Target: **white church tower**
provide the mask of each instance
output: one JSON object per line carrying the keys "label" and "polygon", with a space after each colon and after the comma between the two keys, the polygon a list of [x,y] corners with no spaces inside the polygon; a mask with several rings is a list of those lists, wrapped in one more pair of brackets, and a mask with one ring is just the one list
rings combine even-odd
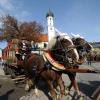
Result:
{"label": "white church tower", "polygon": [[54,23],[53,22],[54,14],[49,10],[47,14],[46,15],[47,21],[48,33],[48,43],[53,37],[57,36],[55,34]]}

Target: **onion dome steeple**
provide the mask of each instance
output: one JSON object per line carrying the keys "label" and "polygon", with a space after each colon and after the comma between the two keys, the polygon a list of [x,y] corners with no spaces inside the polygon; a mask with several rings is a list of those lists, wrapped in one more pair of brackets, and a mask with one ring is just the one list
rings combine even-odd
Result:
{"label": "onion dome steeple", "polygon": [[54,17],[54,15],[52,11],[50,9],[46,15],[46,17],[50,16]]}

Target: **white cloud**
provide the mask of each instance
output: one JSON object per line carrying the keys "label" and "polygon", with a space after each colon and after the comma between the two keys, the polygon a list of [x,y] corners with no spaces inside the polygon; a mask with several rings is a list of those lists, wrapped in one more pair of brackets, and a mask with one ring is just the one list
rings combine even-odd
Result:
{"label": "white cloud", "polygon": [[8,10],[8,11],[13,9],[13,7],[12,0],[0,0],[0,5],[2,9],[7,10]]}
{"label": "white cloud", "polygon": [[30,16],[30,12],[29,12],[22,8],[25,6],[21,3],[20,3],[16,0],[0,0],[0,16],[10,14],[10,15],[14,15],[17,19],[22,20],[22,21],[25,20],[26,17]]}
{"label": "white cloud", "polygon": [[[31,13],[25,10],[23,10],[15,14],[16,18],[17,18],[21,21],[25,21],[27,19],[25,18],[31,16]],[[19,15],[20,15],[20,16],[19,17]]]}

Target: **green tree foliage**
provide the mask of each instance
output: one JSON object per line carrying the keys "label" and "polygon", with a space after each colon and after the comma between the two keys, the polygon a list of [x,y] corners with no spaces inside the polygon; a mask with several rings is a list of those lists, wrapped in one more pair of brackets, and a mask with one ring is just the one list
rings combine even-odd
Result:
{"label": "green tree foliage", "polygon": [[27,22],[22,22],[18,21],[15,17],[8,15],[4,16],[3,15],[0,19],[0,20],[2,23],[2,28],[0,30],[3,34],[0,35],[0,39],[1,41],[4,40],[8,42],[12,40],[13,39],[18,38],[19,39],[23,37],[26,37],[27,40],[31,40],[30,41],[35,39],[34,34],[34,33],[37,34],[43,32],[44,30],[43,26],[35,21]]}

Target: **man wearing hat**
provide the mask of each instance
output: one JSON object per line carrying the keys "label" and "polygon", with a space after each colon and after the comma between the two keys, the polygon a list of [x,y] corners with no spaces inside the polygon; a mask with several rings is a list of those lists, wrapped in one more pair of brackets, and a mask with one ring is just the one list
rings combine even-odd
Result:
{"label": "man wearing hat", "polygon": [[26,55],[31,53],[31,43],[24,37],[22,37],[18,42],[18,50],[15,55],[16,56],[18,60],[24,60],[24,59]]}

